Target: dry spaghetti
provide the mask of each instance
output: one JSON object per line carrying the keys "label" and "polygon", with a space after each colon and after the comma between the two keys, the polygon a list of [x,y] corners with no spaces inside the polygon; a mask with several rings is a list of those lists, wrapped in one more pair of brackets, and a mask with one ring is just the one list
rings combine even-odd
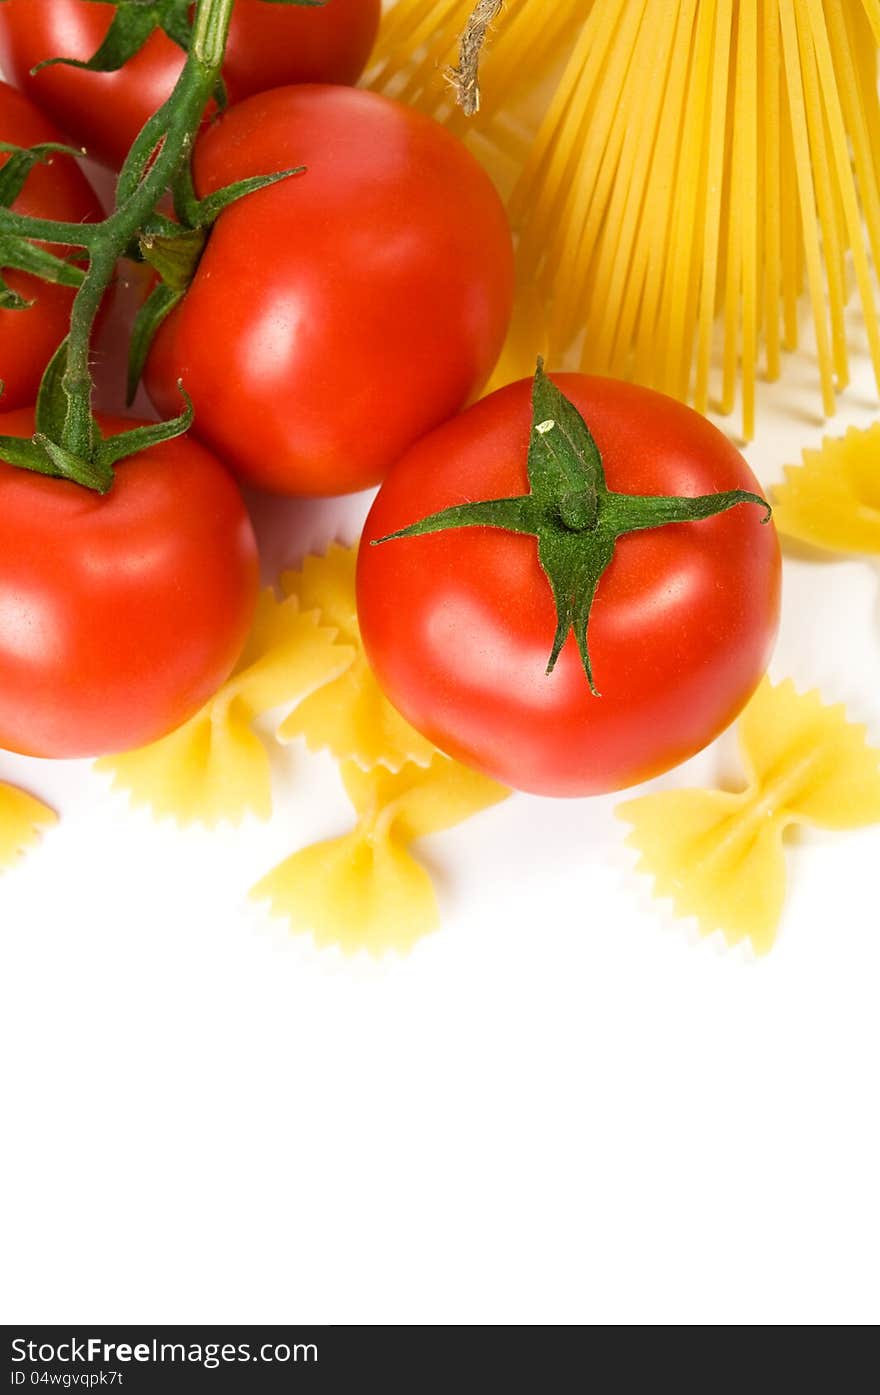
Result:
{"label": "dry spaghetti", "polygon": [[[481,63],[481,106],[471,126],[455,107],[444,71],[455,59],[457,39],[472,7],[468,0],[398,0],[386,17],[370,81],[470,134],[474,149],[500,171],[518,170],[509,205],[519,237],[519,281],[542,300],[552,364],[630,377],[706,408],[732,412],[739,394],[744,435],[754,434],[756,376],[778,377],[782,350],[798,347],[798,299],[805,292],[812,309],[822,407],[829,416],[849,375],[844,309],[853,289],[858,297],[875,374],[880,385],[880,340],[874,268],[880,265],[880,118],[876,80],[880,0],[558,0],[552,7],[534,0],[507,0]],[[534,361],[533,313],[520,318],[506,364],[526,375]]]}

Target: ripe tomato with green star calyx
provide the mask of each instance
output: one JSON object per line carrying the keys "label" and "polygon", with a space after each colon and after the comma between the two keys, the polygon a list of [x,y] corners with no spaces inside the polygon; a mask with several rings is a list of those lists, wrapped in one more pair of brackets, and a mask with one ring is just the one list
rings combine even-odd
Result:
{"label": "ripe tomato with green star calyx", "polygon": [[[183,0],[157,0],[144,20],[149,35],[123,65],[111,71],[94,71],[56,63],[33,74],[32,69],[49,58],[66,57],[86,63],[99,51],[123,6],[91,0],[4,0],[0,5],[0,58],[7,73],[95,158],[113,166],[120,166],[140,129],[170,94],[184,64],[183,48],[159,26],[159,17],[167,18],[169,29],[187,34],[189,8]],[[322,5],[272,3],[268,0],[235,0],[222,76],[232,102],[261,91],[296,82],[355,83],[360,75],[375,39],[381,8],[380,0],[328,0]]]}
{"label": "ripe tomato with green star calyx", "polygon": [[744,459],[713,425],[684,405],[636,385],[573,374],[545,376],[540,366],[533,385],[524,380],[494,393],[418,442],[389,472],[368,517],[359,554],[357,589],[360,625],[369,660],[388,698],[415,727],[447,753],[514,788],[547,795],[587,795],[620,789],[657,775],[692,756],[730,725],[765,672],[778,622],[781,556],[768,508]]}
{"label": "ripe tomato with green star calyx", "polygon": [[[49,282],[28,273],[0,265],[0,275],[9,291],[25,304],[14,307],[0,304],[0,376],[4,389],[0,402],[3,409],[15,408],[33,400],[45,367],[68,330],[74,288]],[[35,162],[12,204],[14,211],[33,217],[73,222],[90,221],[102,216],[97,197],[72,156],[47,152],[45,162]],[[7,84],[0,81],[0,141],[22,148],[61,142],[63,137],[28,99]],[[9,152],[0,151],[0,169],[10,160]],[[69,249],[57,248],[59,255],[69,254]]]}
{"label": "ripe tomato with green star calyx", "polygon": [[[0,748],[45,757],[91,756],[134,748],[158,739],[193,715],[227,679],[245,643],[258,591],[258,565],[254,535],[239,492],[230,475],[208,451],[186,436],[151,447],[119,463],[111,491],[103,496],[69,481],[52,478],[0,462]],[[32,408],[0,416],[0,435],[26,437],[35,429]],[[105,435],[137,423],[99,417]]]}
{"label": "ripe tomato with green star calyx", "polygon": [[247,482],[274,492],[307,495],[341,494],[372,485],[414,440],[461,408],[487,379],[503,342],[513,300],[512,242],[503,206],[487,175],[460,142],[428,117],[376,93],[306,85],[262,94],[225,113],[198,141],[195,158],[196,189],[203,197],[243,178],[304,165],[307,171],[245,197],[219,215],[186,296],[160,328],[147,363],[146,384],[159,412],[173,411],[180,378],[196,407],[195,429]]}

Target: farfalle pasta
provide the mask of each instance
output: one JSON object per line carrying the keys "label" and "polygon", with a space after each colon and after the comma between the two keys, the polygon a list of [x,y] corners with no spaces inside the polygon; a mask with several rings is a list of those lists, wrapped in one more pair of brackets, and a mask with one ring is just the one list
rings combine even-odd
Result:
{"label": "farfalle pasta", "polygon": [[332,544],[324,556],[307,556],[300,571],[284,573],[280,584],[287,595],[295,596],[304,610],[316,610],[323,624],[332,628],[352,651],[352,661],[334,679],[300,703],[282,723],[277,734],[284,743],[303,736],[311,750],[328,750],[338,761],[351,761],[366,771],[378,766],[397,772],[409,761],[426,767],[432,759],[435,747],[411,727],[384,697],[368,665],[361,643],[355,592],[356,548]]}
{"label": "farfalle pasta", "polygon": [[128,791],[133,802],[150,806],[158,815],[170,815],[182,822],[198,821],[211,825],[227,820],[236,824],[248,810],[265,819],[271,812],[271,771],[266,738],[255,727],[256,718],[271,709],[291,703],[337,676],[354,661],[354,649],[340,641],[335,630],[324,625],[315,610],[304,610],[295,596],[279,601],[269,589],[261,594],[249,638],[235,673],[204,708],[180,728],[146,748],[97,761],[96,769],[112,774],[114,786]]}
{"label": "farfalle pasta", "polygon": [[777,528],[787,536],[820,548],[838,552],[880,554],[880,422],[865,430],[851,428],[841,438],[825,438],[819,450],[804,450],[801,465],[785,467],[785,482],[774,491],[774,515]]}
{"label": "farfalle pasta", "polygon": [[843,830],[880,822],[880,752],[868,746],[864,728],[848,721],[843,706],[826,706],[817,692],[798,694],[791,679],[774,686],[766,678],[740,720],[739,738],[748,784],[742,792],[679,790],[648,795],[621,805],[617,814],[633,827],[627,842],[641,853],[639,869],[653,876],[656,895],[671,899],[678,915],[695,917],[704,935],[720,930],[731,945],[748,939],[758,954],[768,952],[774,942],[785,896],[786,874],[783,840],[786,829],[795,824],[811,824],[824,829]]}
{"label": "farfalle pasta", "polygon": [[267,902],[273,914],[286,918],[294,930],[311,931],[318,946],[339,946],[346,954],[364,950],[377,956],[389,950],[408,951],[416,941],[437,928],[439,915],[432,878],[410,849],[414,841],[452,826],[507,797],[509,790],[437,753],[425,767],[409,762],[395,773],[379,765],[365,772],[353,760],[341,764],[341,775],[357,816],[356,827],[348,833],[316,844],[292,855],[267,875],[250,893],[254,899]]}
{"label": "farfalle pasta", "polygon": [[37,842],[43,831],[57,822],[57,815],[40,801],[18,788],[4,783],[0,785],[0,871],[8,870],[17,862],[21,855]]}

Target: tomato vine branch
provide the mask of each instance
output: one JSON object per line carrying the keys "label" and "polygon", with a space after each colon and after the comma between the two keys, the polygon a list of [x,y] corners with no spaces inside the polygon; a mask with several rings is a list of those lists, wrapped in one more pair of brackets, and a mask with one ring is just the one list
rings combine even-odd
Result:
{"label": "tomato vine branch", "polygon": [[[93,385],[89,357],[95,320],[120,258],[161,236],[171,245],[177,238],[193,243],[193,229],[206,229],[225,207],[236,199],[298,171],[286,171],[243,181],[200,202],[193,191],[190,164],[195,136],[219,82],[234,0],[198,0],[182,72],[170,97],[151,118],[133,144],[120,173],[113,210],[102,223],[77,224],[32,218],[0,206],[0,248],[11,239],[28,239],[84,249],[86,266],[70,270],[68,279],[79,283],[71,314],[70,331],[45,373],[37,406],[36,432],[30,442],[0,435],[0,457],[21,467],[70,479],[103,493],[112,486],[112,465],[131,451],[125,437],[135,436],[139,450],[187,430],[193,415],[188,400],[180,416],[103,440],[92,410]],[[177,215],[185,215],[183,223],[174,224],[158,211],[166,193],[173,193]],[[127,10],[145,10],[141,0],[129,0]],[[281,0],[285,3],[310,3],[306,0]]]}

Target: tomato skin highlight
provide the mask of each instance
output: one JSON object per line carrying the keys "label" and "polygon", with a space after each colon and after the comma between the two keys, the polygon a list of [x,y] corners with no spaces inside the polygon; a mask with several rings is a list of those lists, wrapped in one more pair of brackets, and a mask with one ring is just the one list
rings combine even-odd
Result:
{"label": "tomato skin highlight", "polygon": [[[21,310],[0,308],[0,378],[5,388],[0,402],[4,411],[34,401],[43,372],[59,343],[67,335],[74,290],[13,270],[4,270],[4,278],[9,286],[33,305]],[[22,191],[14,203],[14,210],[29,216],[75,222],[94,220],[102,216],[97,197],[73,158],[55,154],[50,163],[36,165],[29,174]],[[26,97],[0,80],[0,140],[24,147],[65,140],[62,135]],[[0,152],[0,167],[9,157]],[[62,255],[68,250],[59,248]]]}
{"label": "tomato skin highlight", "polygon": [[195,164],[197,190],[203,195],[250,175],[305,165],[308,171],[250,196],[225,211],[216,223],[188,294],[159,331],[147,364],[146,385],[162,415],[177,401],[176,381],[181,378],[195,405],[197,432],[249,483],[280,494],[337,495],[373,485],[410,443],[461,408],[488,377],[503,343],[513,300],[512,242],[502,203],[488,177],[462,144],[426,116],[372,92],[306,85],[266,92],[227,112],[198,140]]}
{"label": "tomato skin highlight", "polygon": [[[713,518],[629,534],[619,540],[613,560],[599,583],[589,627],[589,644],[599,697],[591,695],[573,634],[569,635],[552,675],[545,672],[556,625],[555,604],[532,537],[478,527],[370,545],[373,541],[454,503],[526,493],[531,383],[525,379],[487,397],[416,444],[389,472],[366,522],[358,563],[358,610],[366,653],[388,698],[415,727],[450,755],[515,788],[542,795],[577,796],[620,790],[662,773],[695,754],[727,727],[754,691],[767,666],[779,618],[781,566],[778,539],[759,507],[745,504]],[[740,454],[713,425],[679,402],[631,384],[573,374],[549,375],[580,411],[602,452],[608,487],[623,493],[693,495],[759,487]]]}
{"label": "tomato skin highlight", "polygon": [[[48,757],[92,756],[138,747],[161,737],[199,710],[231,673],[248,633],[259,585],[256,543],[239,491],[223,466],[192,439],[178,438],[121,461],[112,490],[102,497],[71,482],[52,479],[0,462],[0,747],[25,754]],[[33,432],[32,408],[0,416],[0,434],[26,436]],[[101,417],[104,434],[134,423]]]}
{"label": "tomato skin highlight", "polygon": [[[118,169],[142,126],[169,96],[184,64],[183,51],[161,31],[152,34],[140,51],[119,71],[105,73],[82,71],[60,63],[31,76],[31,68],[48,57],[63,56],[86,61],[98,50],[113,20],[115,6],[87,0],[5,0],[0,6],[0,58],[5,72],[95,158]],[[262,0],[235,0],[223,73],[231,102],[273,87],[296,82],[356,83],[375,40],[381,9],[380,0],[330,0],[321,8],[273,5]]]}

